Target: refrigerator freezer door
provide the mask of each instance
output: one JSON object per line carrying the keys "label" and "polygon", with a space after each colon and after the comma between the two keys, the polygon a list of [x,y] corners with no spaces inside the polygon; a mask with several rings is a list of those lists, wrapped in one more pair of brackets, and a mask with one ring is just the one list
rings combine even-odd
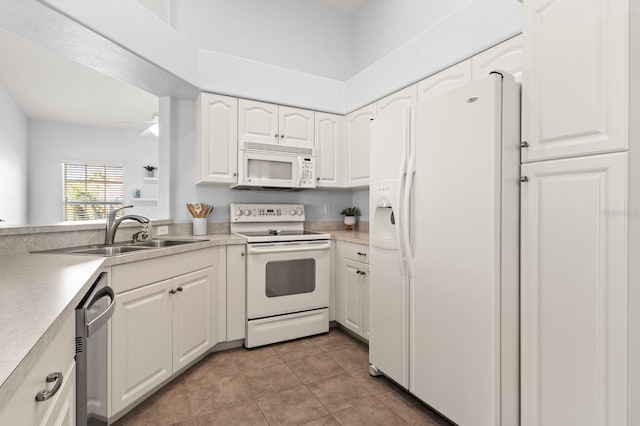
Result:
{"label": "refrigerator freezer door", "polygon": [[370,363],[383,373],[404,387],[408,387],[408,277],[402,242],[402,203],[411,130],[410,109],[404,109],[386,114],[376,119],[372,125],[370,154],[371,158],[370,227]]}
{"label": "refrigerator freezer door", "polygon": [[[501,304],[502,138],[502,82],[500,76],[493,76],[431,99],[418,105],[416,150],[414,246],[415,276],[411,281],[411,391],[419,398],[461,426],[501,424]],[[517,214],[517,201],[513,211]]]}

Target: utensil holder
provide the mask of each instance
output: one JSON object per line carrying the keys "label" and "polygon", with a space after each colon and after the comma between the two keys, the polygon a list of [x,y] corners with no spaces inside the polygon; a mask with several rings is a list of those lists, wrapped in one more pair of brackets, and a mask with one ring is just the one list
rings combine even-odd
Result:
{"label": "utensil holder", "polygon": [[193,235],[196,236],[207,235],[207,218],[193,218]]}

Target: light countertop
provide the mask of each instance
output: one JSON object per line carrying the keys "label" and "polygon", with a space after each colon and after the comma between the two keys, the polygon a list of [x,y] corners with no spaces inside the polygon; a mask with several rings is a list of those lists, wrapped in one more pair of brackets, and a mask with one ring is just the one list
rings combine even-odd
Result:
{"label": "light countertop", "polygon": [[369,245],[369,233],[365,231],[355,231],[337,230],[332,231],[327,231],[327,233],[330,233],[333,239],[339,241],[343,241],[360,244]]}

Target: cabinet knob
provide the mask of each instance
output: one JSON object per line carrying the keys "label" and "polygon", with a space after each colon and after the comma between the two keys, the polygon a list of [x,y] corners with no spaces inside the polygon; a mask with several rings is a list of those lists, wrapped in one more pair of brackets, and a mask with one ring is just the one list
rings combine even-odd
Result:
{"label": "cabinet knob", "polygon": [[362,270],[361,275],[365,276],[366,274],[367,273],[363,271]]}
{"label": "cabinet knob", "polygon": [[233,176],[236,177],[237,175],[237,173],[233,173]]}
{"label": "cabinet knob", "polygon": [[244,252],[243,252],[241,252],[241,256],[243,256],[244,258],[245,254]]}
{"label": "cabinet knob", "polygon": [[282,135],[281,133],[280,138],[283,139],[284,137],[283,133]]}
{"label": "cabinet knob", "polygon": [[50,374],[46,378],[46,382],[49,383],[55,382],[54,386],[49,390],[43,390],[38,392],[35,397],[36,401],[40,402],[45,401],[53,397],[57,393],[61,386],[63,381],[63,376],[62,372],[55,372]]}
{"label": "cabinet knob", "polygon": [[173,295],[174,294],[176,293],[176,290],[172,289],[168,292]]}
{"label": "cabinet knob", "polygon": [[359,252],[357,252],[357,255],[363,256],[367,256],[367,253]]}
{"label": "cabinet knob", "polygon": [[527,141],[523,141],[520,143],[520,147],[523,148],[527,148],[529,147],[529,143]]}
{"label": "cabinet knob", "polygon": [[316,180],[319,181],[320,181],[320,177],[317,177]]}
{"label": "cabinet knob", "polygon": [[273,136],[276,138],[280,137],[279,136],[277,133]]}
{"label": "cabinet knob", "polygon": [[183,289],[180,285],[177,289],[177,291],[182,292],[183,290]]}
{"label": "cabinet knob", "polygon": [[520,178],[520,182],[524,182],[523,183],[530,181],[529,180],[527,176],[521,176]]}

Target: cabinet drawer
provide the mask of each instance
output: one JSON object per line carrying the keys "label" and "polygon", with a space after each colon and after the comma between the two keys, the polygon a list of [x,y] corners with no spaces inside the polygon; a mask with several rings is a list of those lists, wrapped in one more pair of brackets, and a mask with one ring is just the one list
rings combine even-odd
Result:
{"label": "cabinet drawer", "polygon": [[120,293],[185,274],[209,267],[213,265],[215,258],[215,248],[210,248],[198,250],[120,265],[112,266],[112,287],[116,293]]}
{"label": "cabinet drawer", "polygon": [[343,242],[343,246],[342,251],[343,258],[349,259],[368,264],[369,262],[369,247],[368,245]]}
{"label": "cabinet drawer", "polygon": [[[0,415],[0,425],[32,425],[41,424],[53,417],[57,418],[58,400],[68,386],[74,385],[75,377],[73,368],[75,345],[75,316],[72,310],[68,315],[56,336],[45,346],[40,355],[18,387]],[[58,371],[63,374],[61,387],[50,399],[39,402],[35,397],[37,392],[46,389],[51,390],[53,384],[45,382],[47,375]]]}

